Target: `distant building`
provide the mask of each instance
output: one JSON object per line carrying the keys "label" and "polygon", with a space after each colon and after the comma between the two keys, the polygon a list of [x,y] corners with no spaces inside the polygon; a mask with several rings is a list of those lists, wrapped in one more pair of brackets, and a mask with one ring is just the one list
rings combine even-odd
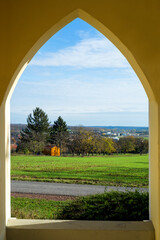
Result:
{"label": "distant building", "polygon": [[116,137],[111,138],[116,141],[119,141],[119,139],[120,138]]}
{"label": "distant building", "polygon": [[111,135],[111,132],[107,132],[107,135]]}
{"label": "distant building", "polygon": [[60,148],[56,146],[55,146],[51,148],[51,156],[60,156]]}
{"label": "distant building", "polygon": [[60,148],[56,146],[53,147],[53,145],[49,145],[45,146],[45,147],[43,151],[44,156],[45,155],[56,156],[60,156]]}
{"label": "distant building", "polygon": [[10,146],[11,152],[16,152],[17,146],[17,144],[13,143],[15,144],[11,144]]}

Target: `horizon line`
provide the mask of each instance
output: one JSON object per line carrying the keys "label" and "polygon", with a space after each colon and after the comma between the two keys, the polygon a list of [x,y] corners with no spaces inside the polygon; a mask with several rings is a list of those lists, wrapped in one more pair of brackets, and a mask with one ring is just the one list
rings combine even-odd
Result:
{"label": "horizon line", "polygon": [[[149,126],[144,126],[146,125],[141,126],[137,125],[139,126],[129,125],[84,125],[80,124],[78,125],[66,125],[69,127],[142,127],[149,128]],[[11,123],[9,124],[16,125],[27,125],[27,123]],[[52,123],[51,125],[53,125]]]}

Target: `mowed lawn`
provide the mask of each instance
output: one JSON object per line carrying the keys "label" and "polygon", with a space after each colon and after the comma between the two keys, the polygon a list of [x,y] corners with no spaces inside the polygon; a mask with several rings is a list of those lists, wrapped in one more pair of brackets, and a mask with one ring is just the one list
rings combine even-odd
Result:
{"label": "mowed lawn", "polygon": [[11,173],[12,179],[16,180],[39,181],[60,182],[86,184],[92,184],[113,186],[148,187],[148,170],[149,166],[148,155],[141,155],[122,154],[124,155],[103,156],[81,157],[62,157],[40,156],[29,156],[25,155],[17,156],[12,156],[11,161]]}

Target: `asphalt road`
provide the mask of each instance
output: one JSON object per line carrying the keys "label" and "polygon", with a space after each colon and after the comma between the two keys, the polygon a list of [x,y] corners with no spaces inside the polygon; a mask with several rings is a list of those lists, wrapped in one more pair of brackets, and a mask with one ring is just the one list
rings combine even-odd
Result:
{"label": "asphalt road", "polygon": [[[26,193],[48,194],[55,195],[60,195],[79,196],[84,196],[99,193],[104,193],[104,191],[110,191],[114,190],[123,191],[129,190],[136,191],[134,190],[138,188],[113,187],[109,186],[89,185],[74,184],[56,183],[41,182],[29,181],[18,181],[12,180],[11,183],[11,192]],[[146,188],[139,188],[140,192],[141,191],[148,191],[148,189]]]}

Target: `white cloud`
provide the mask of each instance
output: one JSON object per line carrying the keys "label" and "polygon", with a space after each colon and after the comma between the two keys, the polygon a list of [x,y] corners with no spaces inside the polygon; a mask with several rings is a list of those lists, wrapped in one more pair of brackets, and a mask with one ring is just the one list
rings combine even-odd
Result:
{"label": "white cloud", "polygon": [[[147,112],[147,98],[143,89],[139,81],[135,79],[134,80],[122,79],[106,79],[104,84],[104,79],[99,78],[97,82],[84,82],[82,76],[80,79],[74,78],[55,79],[37,82],[37,81],[28,82],[26,81],[21,82],[20,93],[24,92],[23,97],[23,103],[21,98],[16,105],[12,104],[13,108],[12,107],[12,111],[21,112],[28,111],[29,108],[32,109],[37,106],[41,106],[49,114],[59,114],[57,115],[66,114],[91,114],[95,113],[98,114],[109,112]],[[19,94],[15,92],[17,96],[21,94]],[[22,108],[19,106],[22,104]],[[14,104],[14,97],[13,102]]]}
{"label": "white cloud", "polygon": [[56,52],[45,53],[43,57],[39,56],[37,56],[32,60],[30,64],[38,66],[64,66],[80,68],[124,68],[129,67],[129,65],[127,61],[123,55],[120,52],[109,40],[104,37],[92,37],[94,38],[89,38],[83,39],[73,46],[62,49]]}

